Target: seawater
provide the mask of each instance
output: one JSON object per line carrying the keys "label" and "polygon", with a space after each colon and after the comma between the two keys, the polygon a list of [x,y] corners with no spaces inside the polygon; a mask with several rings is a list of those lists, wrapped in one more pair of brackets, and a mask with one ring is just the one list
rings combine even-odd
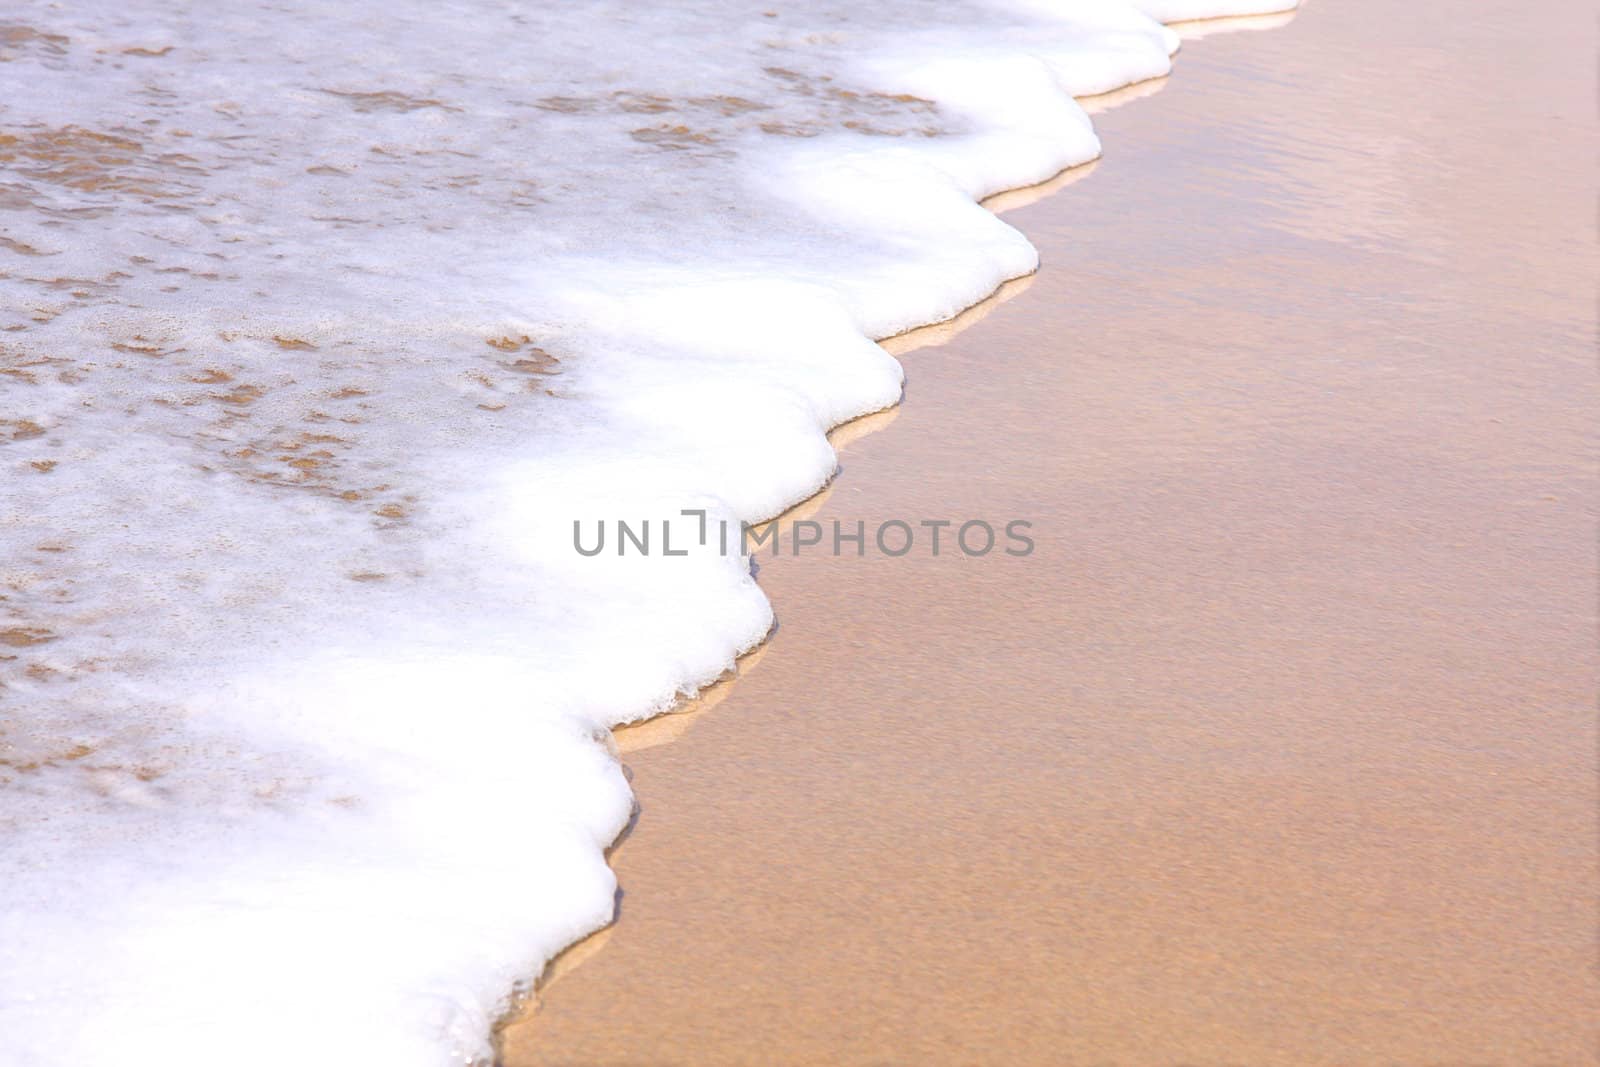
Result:
{"label": "seawater", "polygon": [[1029,243],[975,202],[1096,157],[1100,144],[1074,98],[1167,73],[1177,38],[1156,21],[1287,7],[1283,0],[969,0],[868,3],[389,2],[13,0],[0,16],[0,560],[0,1064],[450,1064],[480,1059],[508,997],[562,947],[611,920],[615,883],[602,852],[629,818],[631,796],[603,732],[660,711],[717,677],[768,632],[773,616],[743,557],[696,545],[685,557],[581,556],[569,544],[575,519],[699,510],[737,530],[815,492],[835,470],[828,428],[898,401],[900,366],[871,340],[949,317],[1037,263]]}

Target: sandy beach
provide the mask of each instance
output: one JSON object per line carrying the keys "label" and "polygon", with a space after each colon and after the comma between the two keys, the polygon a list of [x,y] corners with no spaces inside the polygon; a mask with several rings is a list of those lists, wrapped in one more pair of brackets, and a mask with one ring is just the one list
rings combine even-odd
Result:
{"label": "sandy beach", "polygon": [[612,1064],[1580,1065],[1597,1061],[1596,452],[1593,18],[1568,3],[1393,5],[1371,0],[1322,0],[1271,32],[1219,34],[1187,45],[1169,85],[1096,118],[1107,154],[1085,180],[1006,214],[1040,248],[1044,265],[1029,287],[944,344],[906,353],[907,397],[890,425],[849,443],[817,521],[1031,520],[1033,555],[762,556],[759,575],[780,623],[760,657],[708,707],[619,736],[641,814],[611,858],[622,885],[617,924],[575,951],[501,1040],[503,1065]]}

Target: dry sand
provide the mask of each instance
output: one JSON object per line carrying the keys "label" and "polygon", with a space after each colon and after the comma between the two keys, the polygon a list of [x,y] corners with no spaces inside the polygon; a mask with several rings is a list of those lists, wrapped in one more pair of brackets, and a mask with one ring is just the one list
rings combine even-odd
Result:
{"label": "dry sand", "polygon": [[1193,44],[1164,92],[1099,118],[1109,155],[1086,182],[1007,216],[1040,245],[1046,265],[1026,292],[944,345],[908,355],[908,396],[891,429],[852,442],[818,520],[1032,519],[1038,548],[1033,557],[763,558],[759,571],[781,623],[764,656],[714,707],[622,737],[643,813],[613,858],[624,889],[618,926],[582,947],[503,1042],[505,1064],[1571,1065],[1597,1063],[1596,492],[1594,18],[1582,4],[1321,0],[1285,27]]}

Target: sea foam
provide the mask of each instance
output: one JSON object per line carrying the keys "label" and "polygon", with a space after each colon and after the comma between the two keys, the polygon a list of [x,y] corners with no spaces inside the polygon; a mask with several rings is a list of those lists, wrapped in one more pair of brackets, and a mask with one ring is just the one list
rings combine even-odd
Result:
{"label": "sea foam", "polygon": [[5,491],[0,507],[0,1062],[8,1065],[449,1064],[487,1056],[492,1021],[556,951],[612,919],[615,884],[602,852],[630,817],[631,797],[604,730],[658,712],[717,677],[767,633],[773,617],[744,560],[692,543],[686,556],[578,555],[572,521],[660,518],[692,507],[731,523],[768,517],[820,488],[835,469],[826,429],[898,401],[901,368],[869,339],[948,317],[1037,264],[1030,244],[974,202],[1094,158],[1100,147],[1076,97],[1165,74],[1177,37],[1154,21],[1280,9],[1287,0],[967,0],[804,3],[434,0],[159,3],[148,0],[12,0],[0,20],[0,436]]}

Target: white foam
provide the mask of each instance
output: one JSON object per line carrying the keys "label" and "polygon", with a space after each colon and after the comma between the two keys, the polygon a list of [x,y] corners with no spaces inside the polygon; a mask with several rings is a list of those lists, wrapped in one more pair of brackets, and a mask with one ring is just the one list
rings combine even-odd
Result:
{"label": "white foam", "polygon": [[[0,1062],[10,1065],[452,1063],[486,1055],[490,1022],[555,951],[610,920],[614,883],[601,851],[625,823],[632,799],[602,731],[656,712],[716,677],[765,635],[773,618],[744,561],[692,543],[687,556],[579,556],[572,521],[664,519],[692,507],[731,521],[765,518],[818,489],[835,469],[825,430],[898,400],[900,368],[868,339],[948,317],[1037,262],[1028,242],[973,201],[1093,158],[1100,146],[1074,97],[1165,73],[1177,38],[1131,5],[1113,0],[820,3],[771,10],[724,0],[658,5],[592,0],[529,9],[492,0],[169,4],[140,0],[13,0],[0,33],[0,326],[3,588],[0,592]],[[1143,0],[1162,19],[1256,11],[1252,0]]]}

